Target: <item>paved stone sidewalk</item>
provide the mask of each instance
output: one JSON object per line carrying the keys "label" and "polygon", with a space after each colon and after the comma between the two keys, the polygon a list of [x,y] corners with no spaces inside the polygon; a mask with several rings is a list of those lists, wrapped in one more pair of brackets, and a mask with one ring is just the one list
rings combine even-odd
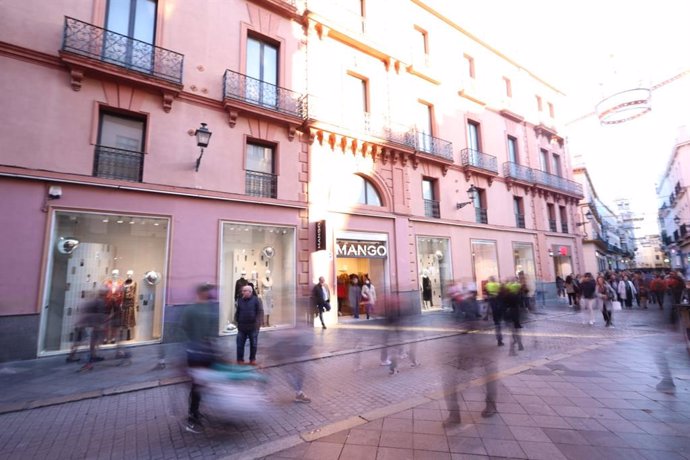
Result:
{"label": "paved stone sidewalk", "polygon": [[[485,395],[482,378],[459,386],[462,423],[444,426],[443,421],[449,416],[443,392],[432,393],[410,402],[407,408],[393,406],[322,428],[317,432],[308,432],[293,440],[295,446],[264,457],[270,459],[366,460],[523,458],[548,460],[571,459],[690,459],[690,370],[687,351],[681,337],[672,332],[591,345],[584,338],[576,349],[522,366],[500,371],[490,377],[498,379],[498,413],[488,418],[481,417]],[[618,314],[620,322],[629,326],[649,326],[651,316],[627,311]],[[232,458],[248,458],[267,454],[257,449]]]}

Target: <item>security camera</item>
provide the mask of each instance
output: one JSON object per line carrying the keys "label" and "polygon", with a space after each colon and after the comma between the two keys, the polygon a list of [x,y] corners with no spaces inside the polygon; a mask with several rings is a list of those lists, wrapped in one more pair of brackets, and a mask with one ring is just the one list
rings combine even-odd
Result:
{"label": "security camera", "polygon": [[50,186],[48,191],[48,195],[49,199],[53,200],[56,199],[60,199],[62,195],[62,188],[59,186]]}

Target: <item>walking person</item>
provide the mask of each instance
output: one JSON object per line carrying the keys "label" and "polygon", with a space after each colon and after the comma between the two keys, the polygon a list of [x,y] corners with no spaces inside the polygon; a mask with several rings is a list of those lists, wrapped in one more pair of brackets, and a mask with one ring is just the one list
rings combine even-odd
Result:
{"label": "walking person", "polygon": [[258,345],[258,336],[264,315],[262,303],[260,299],[255,295],[252,286],[246,285],[241,288],[241,296],[238,300],[234,318],[238,329],[236,342],[237,350],[237,363],[244,363],[244,356],[246,341],[249,340],[250,348],[249,364],[255,365]]}
{"label": "walking person", "polygon": [[288,360],[295,360],[297,361],[286,366],[280,366],[280,368],[285,374],[295,394],[293,401],[297,403],[309,404],[311,400],[304,392],[304,383],[306,376],[306,367],[310,364],[302,359],[309,355],[314,345],[314,339],[313,321],[298,320],[294,328],[288,330],[281,334],[280,340],[273,345],[269,350],[275,362],[283,362]]}
{"label": "walking person", "polygon": [[517,344],[519,352],[524,350],[521,335],[521,312],[522,308],[520,300],[521,296],[522,286],[517,279],[512,279],[504,285],[500,295],[505,305],[505,315],[506,321],[510,322],[512,326],[512,334],[509,354],[512,356],[516,355],[515,347]]}
{"label": "walking person", "polygon": [[611,302],[616,299],[616,294],[612,287],[608,284],[603,276],[598,276],[596,282],[596,295],[605,323],[605,327],[614,327],[612,321],[613,312]]}
{"label": "walking person", "polygon": [[327,329],[323,317],[323,313],[331,310],[330,301],[330,291],[328,286],[325,282],[325,278],[322,276],[318,278],[318,282],[312,289],[312,302],[314,307],[314,311],[317,313],[323,329]]}
{"label": "walking person", "polygon": [[353,316],[356,320],[359,318],[360,308],[359,304],[361,297],[361,288],[359,284],[359,279],[357,275],[351,273],[350,278],[350,284],[348,288],[348,300],[353,312]]}
{"label": "walking person", "polygon": [[565,280],[565,290],[568,297],[568,301],[570,308],[577,304],[575,285],[573,279],[573,275],[568,275]]}
{"label": "walking person", "polygon": [[187,432],[200,433],[203,429],[199,409],[202,397],[200,385],[194,380],[193,373],[194,368],[208,368],[217,360],[217,356],[213,340],[217,333],[217,319],[213,314],[210,302],[212,297],[211,292],[214,287],[209,284],[202,284],[196,288],[197,299],[195,304],[189,307],[182,315],[181,326],[187,337],[186,353],[187,357],[187,363],[192,379],[189,397],[188,417],[186,427]]}
{"label": "walking person", "polygon": [[583,316],[589,320],[583,320],[582,324],[595,325],[595,315],[594,310],[596,307],[596,284],[590,272],[586,272],[580,284],[580,288],[582,295]]}
{"label": "walking person", "polygon": [[495,334],[497,342],[497,346],[503,346],[502,324],[503,322],[505,309],[503,301],[499,294],[501,289],[501,285],[494,276],[490,276],[485,286],[486,293],[488,298],[488,302],[490,307],[495,329]]}
{"label": "walking person", "polygon": [[78,350],[82,343],[88,339],[89,343],[89,351],[87,363],[83,369],[87,370],[91,369],[91,363],[101,361],[105,358],[98,356],[97,351],[106,329],[108,319],[106,313],[105,299],[107,291],[102,287],[94,294],[92,298],[83,303],[78,309],[80,316],[75,327],[73,344],[71,348],[70,353],[66,359],[67,362],[79,362]]}
{"label": "walking person", "polygon": [[652,303],[657,303],[660,310],[663,310],[663,306],[665,293],[666,289],[666,285],[661,275],[657,273],[654,278],[650,283],[650,291],[652,295]]}
{"label": "walking person", "polygon": [[369,319],[373,313],[375,305],[377,300],[375,286],[372,284],[368,274],[364,276],[364,284],[361,291],[361,297],[365,308],[366,318]]}
{"label": "walking person", "polygon": [[618,284],[618,293],[620,300],[628,309],[632,309],[633,304],[633,300],[637,293],[633,284],[628,278],[628,276],[624,274]]}

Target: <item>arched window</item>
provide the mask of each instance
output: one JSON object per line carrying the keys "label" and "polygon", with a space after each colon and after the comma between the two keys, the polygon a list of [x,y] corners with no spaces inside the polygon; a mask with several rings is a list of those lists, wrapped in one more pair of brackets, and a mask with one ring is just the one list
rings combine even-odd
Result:
{"label": "arched window", "polygon": [[382,206],[381,199],[376,189],[372,183],[366,179],[358,175],[354,175],[353,181],[353,185],[356,185],[355,191],[357,191],[358,203],[373,206]]}

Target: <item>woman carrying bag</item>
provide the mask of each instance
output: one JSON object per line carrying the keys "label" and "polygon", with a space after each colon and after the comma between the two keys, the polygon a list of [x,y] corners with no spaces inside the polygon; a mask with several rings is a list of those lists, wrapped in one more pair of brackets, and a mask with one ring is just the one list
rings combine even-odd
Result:
{"label": "woman carrying bag", "polygon": [[373,312],[376,301],[376,293],[375,288],[370,279],[368,275],[364,275],[364,284],[361,291],[361,295],[362,303],[364,307],[366,314],[366,318],[369,319]]}

